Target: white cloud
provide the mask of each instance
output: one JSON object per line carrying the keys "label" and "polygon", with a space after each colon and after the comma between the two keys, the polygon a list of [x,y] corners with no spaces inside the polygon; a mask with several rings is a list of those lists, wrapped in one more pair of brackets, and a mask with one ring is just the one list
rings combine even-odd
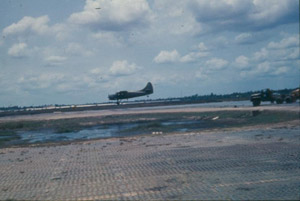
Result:
{"label": "white cloud", "polygon": [[253,40],[253,37],[251,33],[242,33],[235,37],[235,41],[239,44],[246,44]]}
{"label": "white cloud", "polygon": [[177,50],[175,49],[172,51],[168,51],[164,50],[159,53],[154,59],[155,62],[158,63],[170,63],[179,62],[186,63],[195,62],[199,60],[199,58],[207,57],[210,53],[208,52],[209,48],[202,42],[200,42],[198,46],[197,44],[197,47],[193,47],[194,51],[190,52],[187,54],[181,57]]}
{"label": "white cloud", "polygon": [[192,52],[190,53],[189,53],[186,55],[180,58],[180,62],[186,63],[190,62],[194,62],[198,60],[199,58],[206,57],[209,55],[209,52]]}
{"label": "white cloud", "polygon": [[201,41],[195,49],[196,50],[185,55],[180,58],[180,62],[186,63],[191,62],[195,62],[199,60],[199,58],[207,57],[210,53],[208,50],[210,49],[202,42]]}
{"label": "white cloud", "polygon": [[116,32],[96,32],[98,33],[94,33],[93,32],[92,37],[98,41],[103,42],[109,43],[112,47],[113,46],[121,47],[123,42],[124,42],[124,41],[123,37],[117,34],[114,33]]}
{"label": "white cloud", "polygon": [[[176,35],[180,35],[187,34],[192,36],[196,36],[201,34],[205,32],[205,28],[206,28],[203,24],[196,22],[194,18],[189,16],[184,16],[186,17],[178,17],[174,19],[170,19],[169,16],[166,20],[167,26],[164,24],[162,29],[166,28],[165,29],[166,32],[169,33]],[[156,19],[159,20],[161,19]]]}
{"label": "white cloud", "polygon": [[111,81],[112,80],[110,74],[109,76],[109,71],[108,73],[105,69],[98,67],[100,68],[95,68],[91,69],[87,75],[92,80],[94,81],[92,82],[95,86],[98,83],[102,83]]}
{"label": "white cloud", "polygon": [[236,0],[212,0],[208,1],[203,0],[199,0],[195,1],[190,1],[190,8],[198,22],[203,23],[209,24],[213,29],[229,29],[237,31],[248,30],[255,30],[268,28],[292,22],[296,23],[298,15],[298,2],[293,0],[266,0],[262,1],[258,0],[242,0],[244,1]]}
{"label": "white cloud", "polygon": [[112,75],[129,75],[135,73],[141,67],[138,67],[135,63],[129,64],[127,60],[124,60],[120,61],[114,61],[112,65],[109,70]]}
{"label": "white cloud", "polygon": [[25,35],[28,36],[32,34],[52,36],[53,35],[56,39],[60,40],[64,40],[68,35],[70,31],[70,28],[65,24],[54,24],[53,26],[49,26],[48,24],[50,20],[48,16],[46,15],[44,16],[36,17],[36,18],[28,16],[23,17],[21,20],[16,23],[14,23],[7,27],[3,29],[2,34],[5,36],[21,35],[21,36]]}
{"label": "white cloud", "polygon": [[74,32],[74,31],[69,25],[65,23],[60,23],[62,24],[56,24],[52,26],[49,27],[48,34],[50,35],[54,35],[57,40],[62,41],[66,39],[71,35],[69,34],[73,34]]}
{"label": "white cloud", "polygon": [[130,28],[141,25],[147,24],[150,19],[150,14],[151,12],[147,1],[143,0],[116,0],[112,1],[98,0],[87,0],[83,12],[74,13],[69,17],[69,21],[74,24],[85,25],[89,26],[93,29],[100,30],[105,30],[118,31]]}
{"label": "white cloud", "polygon": [[198,36],[204,32],[206,27],[203,27],[203,25],[197,21],[187,7],[189,1],[182,1],[166,0],[162,1],[158,0],[154,0],[154,4],[152,6],[154,18],[153,22],[154,30],[162,32],[166,34],[181,35]]}
{"label": "white cloud", "polygon": [[268,35],[264,32],[245,32],[236,36],[234,40],[236,44],[243,45],[253,44],[258,43],[267,39]]}
{"label": "white cloud", "polygon": [[208,74],[205,70],[202,69],[198,70],[195,74],[195,76],[196,78],[201,80],[205,80],[209,79],[209,78]]}
{"label": "white cloud", "polygon": [[223,69],[228,65],[228,61],[220,58],[213,58],[205,62],[206,66],[210,69],[208,70],[219,70]]}
{"label": "white cloud", "polygon": [[269,51],[265,48],[263,48],[259,51],[254,53],[254,57],[253,55],[254,60],[258,61],[265,60],[269,55]]}
{"label": "white cloud", "polygon": [[93,55],[93,52],[89,50],[88,50],[78,43],[76,43],[72,42],[71,44],[70,42],[65,50],[66,53],[74,56],[89,56]]}
{"label": "white cloud", "polygon": [[262,73],[266,73],[270,71],[271,67],[270,68],[270,63],[268,62],[265,62],[258,64],[255,70],[256,75],[257,74]]}
{"label": "white cloud", "polygon": [[259,64],[255,66],[251,69],[247,71],[241,71],[240,75],[243,77],[251,78],[251,77],[259,75],[259,76],[263,76],[269,74],[272,70],[270,62],[266,62],[268,61],[261,63],[259,63]]}
{"label": "white cloud", "polygon": [[43,89],[51,87],[64,81],[65,80],[65,76],[63,74],[55,73],[41,73],[43,74],[35,75],[24,75],[19,78],[18,82],[22,88],[26,90]]}
{"label": "white cloud", "polygon": [[286,66],[282,66],[276,67],[276,63],[269,62],[265,61],[267,62],[260,63],[257,65],[252,69],[248,71],[243,71],[239,74],[243,77],[246,77],[251,79],[255,76],[280,76],[284,75],[290,71],[290,68]]}
{"label": "white cloud", "polygon": [[296,1],[290,0],[280,1],[282,0],[268,0],[262,1],[258,0],[254,0],[253,3],[253,9],[249,15],[249,20],[250,20],[259,24],[263,24],[264,26],[269,25],[273,23],[277,23],[281,21],[288,22],[292,21],[296,22],[296,19],[291,19],[291,17],[293,17],[297,16],[298,3]]}
{"label": "white cloud", "polygon": [[52,66],[53,64],[53,66],[57,65],[61,65],[67,58],[65,57],[54,55],[50,56],[49,56],[45,58],[45,62],[46,61],[48,65]]}
{"label": "white cloud", "polygon": [[282,39],[281,41],[277,43],[275,42],[271,42],[268,44],[268,48],[273,49],[280,49],[294,47],[298,47],[299,45],[299,36],[300,35],[296,36],[297,35],[286,38]]}
{"label": "white cloud", "polygon": [[285,59],[289,59],[287,60],[292,59],[292,60],[295,59],[299,59],[299,48],[297,47],[295,48],[293,48],[291,52],[290,51],[290,55],[289,53],[285,58]]}
{"label": "white cloud", "polygon": [[200,42],[198,46],[198,50],[202,52],[207,51],[208,51],[208,49],[206,45],[202,42]]}
{"label": "white cloud", "polygon": [[289,70],[289,68],[285,66],[283,66],[278,68],[270,74],[274,75],[281,75],[287,73]]}
{"label": "white cloud", "polygon": [[277,42],[273,41],[269,43],[266,47],[261,48],[261,50],[254,53],[253,56],[253,61],[259,61],[259,62],[263,61],[267,61],[294,60],[298,58],[299,58],[299,46],[297,45],[299,42],[299,38],[298,40],[296,36],[288,36],[290,37],[283,38],[281,41]]}
{"label": "white cloud", "polygon": [[172,51],[166,51],[164,50],[159,53],[154,59],[155,62],[158,63],[170,63],[179,61],[180,57],[179,53],[175,49]]}
{"label": "white cloud", "polygon": [[4,29],[3,32],[4,35],[9,35],[20,34],[26,32],[33,32],[39,34],[43,34],[48,32],[49,28],[47,24],[48,24],[49,20],[48,16],[43,16],[35,18],[27,16],[24,16],[20,21],[9,26]]}
{"label": "white cloud", "polygon": [[8,55],[9,55],[13,57],[23,57],[28,55],[28,52],[26,48],[27,48],[27,44],[25,43],[16,43],[18,44],[14,44],[8,51]]}
{"label": "white cloud", "polygon": [[223,36],[219,36],[221,37],[217,37],[213,40],[212,40],[211,44],[212,44],[214,48],[226,48],[224,47],[228,46],[229,42],[228,39]]}
{"label": "white cloud", "polygon": [[248,57],[247,57],[243,55],[240,56],[236,58],[234,63],[236,67],[240,69],[244,69],[248,67],[249,63],[249,61]]}
{"label": "white cloud", "polygon": [[94,75],[99,75],[103,73],[103,70],[100,68],[95,68],[91,70],[90,69],[90,73]]}

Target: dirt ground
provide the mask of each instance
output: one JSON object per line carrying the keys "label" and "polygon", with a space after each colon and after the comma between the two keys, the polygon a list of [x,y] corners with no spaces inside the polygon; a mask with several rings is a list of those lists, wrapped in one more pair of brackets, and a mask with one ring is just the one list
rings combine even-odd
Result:
{"label": "dirt ground", "polygon": [[12,116],[0,117],[0,123],[9,121],[30,120],[50,120],[61,119],[76,118],[93,117],[97,117],[113,115],[134,114],[160,113],[164,113],[195,112],[203,112],[226,111],[250,111],[257,110],[262,111],[262,110],[285,111],[300,111],[299,104],[294,104],[292,105],[268,105],[257,107],[198,107],[186,107],[172,108],[174,107],[160,109],[159,107],[150,109],[139,108],[129,109],[100,110],[93,111],[93,110],[86,111],[72,112],[60,112],[50,113],[31,115],[18,115]]}
{"label": "dirt ground", "polygon": [[[233,128],[219,128],[203,131],[166,134],[157,132],[151,135],[93,140],[69,143],[65,145],[55,145],[16,147],[4,148],[0,149],[0,200],[12,199],[21,200],[91,200],[99,199],[112,200],[120,199],[143,200],[164,199],[189,200],[193,199],[202,200],[216,199],[251,200],[287,200],[300,200],[300,119],[291,121],[272,124],[262,124],[258,126],[249,126]],[[86,111],[82,112],[6,117],[0,118],[1,122],[23,120],[39,120],[126,114],[153,113],[199,112],[228,110],[232,111],[245,110],[249,111],[258,110],[278,110],[294,112],[299,112],[299,106],[272,106],[234,108],[180,108],[145,110],[141,109],[131,110]]]}

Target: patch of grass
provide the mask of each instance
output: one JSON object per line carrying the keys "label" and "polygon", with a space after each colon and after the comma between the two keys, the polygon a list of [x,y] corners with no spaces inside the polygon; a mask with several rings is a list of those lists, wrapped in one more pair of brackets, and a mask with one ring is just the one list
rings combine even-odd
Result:
{"label": "patch of grass", "polygon": [[[252,111],[218,111],[216,112],[192,112],[170,113],[131,114],[115,115],[100,117],[74,118],[70,119],[47,120],[41,121],[21,121],[1,123],[0,126],[0,130],[18,131],[22,130],[29,131],[33,130],[52,129],[58,133],[75,132],[85,128],[99,125],[104,126],[108,126],[112,124],[139,123],[139,125],[133,128],[127,129],[123,132],[147,131],[148,132],[160,130],[161,131],[170,131],[182,128],[199,129],[204,128],[202,127],[209,128],[228,127],[241,126],[271,123],[275,123],[299,119],[299,112],[275,111],[261,111],[257,114],[253,115]],[[192,121],[194,120],[201,121],[206,125],[198,124],[162,125],[161,122],[174,121]],[[218,119],[213,120],[214,117],[218,117]]]}
{"label": "patch of grass", "polygon": [[3,136],[11,136],[16,135],[16,132],[11,130],[0,130],[0,134],[1,138]]}
{"label": "patch of grass", "polygon": [[0,126],[0,130],[31,130],[38,129],[43,125],[43,121],[15,121],[13,122],[9,122],[1,123]]}
{"label": "patch of grass", "polygon": [[300,114],[296,112],[276,111],[262,111],[259,115],[255,116],[252,116],[247,119],[248,121],[247,123],[250,125],[260,124],[269,123],[276,123],[300,119],[299,115]]}
{"label": "patch of grass", "polygon": [[56,127],[54,131],[57,133],[65,133],[76,132],[82,129],[83,128],[76,126],[64,125],[62,126]]}
{"label": "patch of grass", "polygon": [[[153,118],[156,120],[145,122],[132,128],[121,131],[121,133],[133,133],[148,134],[154,131],[160,131],[165,133],[179,131],[183,129],[192,130],[198,130],[216,128],[229,128],[247,126],[275,123],[299,119],[299,113],[295,112],[277,111],[261,111],[257,114],[253,115],[252,111],[219,111],[217,112],[191,113],[186,113],[164,114],[150,114],[147,118]],[[162,124],[162,122],[169,122],[167,121],[175,122],[167,125]],[[144,118],[147,116],[143,115],[138,115],[138,118]],[[179,122],[186,121],[186,123],[176,124],[176,122]],[[193,123],[188,122],[195,120],[197,121]],[[218,119],[213,119],[214,117],[218,117]],[[130,118],[134,119],[132,115]]]}
{"label": "patch of grass", "polygon": [[163,126],[160,122],[155,121],[151,122],[151,121],[146,123],[142,123],[132,128],[125,129],[119,132],[122,133],[149,133],[153,131],[162,130]]}
{"label": "patch of grass", "polygon": [[0,147],[10,141],[20,139],[20,135],[19,137],[16,132],[11,130],[0,130]]}

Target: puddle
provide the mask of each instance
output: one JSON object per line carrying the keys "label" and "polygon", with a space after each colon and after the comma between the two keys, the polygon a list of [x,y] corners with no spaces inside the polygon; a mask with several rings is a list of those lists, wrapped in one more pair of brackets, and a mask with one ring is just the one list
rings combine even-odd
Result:
{"label": "puddle", "polygon": [[179,125],[186,125],[195,124],[199,124],[202,122],[198,121],[165,121],[167,122],[163,122],[160,124],[164,126]]}
{"label": "puddle", "polygon": [[[82,129],[82,130],[75,132],[57,133],[53,130],[25,131],[20,131],[17,133],[20,139],[11,139],[8,143],[12,145],[32,143],[40,143],[53,142],[70,141],[79,140],[98,139],[105,138],[122,137],[138,135],[143,134],[150,134],[154,132],[189,132],[195,130],[204,129],[210,126],[210,123],[200,120],[173,121],[168,120],[157,123],[151,121],[143,123],[131,123],[119,124],[101,125]],[[244,138],[242,139],[254,140],[258,141],[263,140],[277,138],[281,137],[281,129],[277,129],[268,131],[268,135],[263,131],[259,130],[255,130],[246,132],[243,131],[239,132],[228,133],[223,139],[230,140],[238,136]],[[0,136],[0,139],[8,137],[6,136]],[[289,133],[294,133],[293,130],[289,130]],[[287,131],[284,129],[282,130],[285,132]],[[295,130],[297,133],[298,129]],[[284,138],[286,141],[286,136]]]}
{"label": "puddle", "polygon": [[[10,144],[38,143],[52,142],[67,141],[79,140],[96,139],[105,138],[120,137],[136,135],[144,133],[137,129],[142,126],[146,126],[146,127],[150,125],[151,129],[156,129],[155,124],[152,126],[153,122],[148,122],[146,123],[138,123],[118,124],[104,125],[82,129],[82,130],[75,132],[57,133],[53,130],[26,131],[21,131],[17,133],[21,138],[17,141],[11,142]],[[159,123],[157,130],[164,128],[171,128],[172,126],[172,131],[185,132],[191,130],[196,125],[199,129],[202,125],[200,121],[165,121]]]}
{"label": "puddle", "polygon": [[[96,139],[118,137],[122,137],[138,135],[149,132],[149,134],[155,131],[159,132],[160,131],[164,133],[167,132],[187,132],[192,131],[196,129],[198,130],[210,126],[204,121],[198,121],[195,120],[191,121],[165,121],[157,123],[156,122],[136,123],[119,124],[101,125],[82,129],[82,130],[75,132],[57,133],[53,130],[25,131],[21,131],[17,133],[19,139],[13,139],[9,140],[6,144],[14,145],[32,143],[37,143],[56,142],[80,140]],[[297,143],[299,143],[299,126],[295,129],[289,129],[287,133],[287,129],[272,129],[267,131],[258,129],[258,130],[243,131],[231,132],[227,132],[223,137],[222,141],[226,142],[234,141],[237,137],[240,139],[253,141],[264,141],[272,139],[284,140],[285,141],[293,139],[294,142],[296,137],[298,139]],[[5,138],[8,136],[0,136],[0,140]]]}
{"label": "puddle", "polygon": [[21,140],[30,143],[54,142],[61,141],[83,140],[88,139],[104,138],[119,137],[123,136],[125,135],[120,133],[120,132],[125,129],[129,129],[137,126],[139,124],[135,124],[131,123],[132,124],[126,124],[110,125],[100,126],[83,129],[77,132],[57,133],[56,133],[52,130],[31,131],[21,132],[18,133],[21,138]]}

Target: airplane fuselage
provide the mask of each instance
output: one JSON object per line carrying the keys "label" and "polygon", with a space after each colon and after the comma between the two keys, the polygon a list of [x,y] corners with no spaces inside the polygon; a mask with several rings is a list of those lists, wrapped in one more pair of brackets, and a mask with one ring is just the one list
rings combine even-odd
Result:
{"label": "airplane fuselage", "polygon": [[132,98],[137,97],[148,95],[153,93],[153,88],[151,83],[149,82],[144,89],[137,91],[132,92],[126,91],[121,91],[114,94],[108,96],[109,100],[115,100],[119,101],[119,100]]}

